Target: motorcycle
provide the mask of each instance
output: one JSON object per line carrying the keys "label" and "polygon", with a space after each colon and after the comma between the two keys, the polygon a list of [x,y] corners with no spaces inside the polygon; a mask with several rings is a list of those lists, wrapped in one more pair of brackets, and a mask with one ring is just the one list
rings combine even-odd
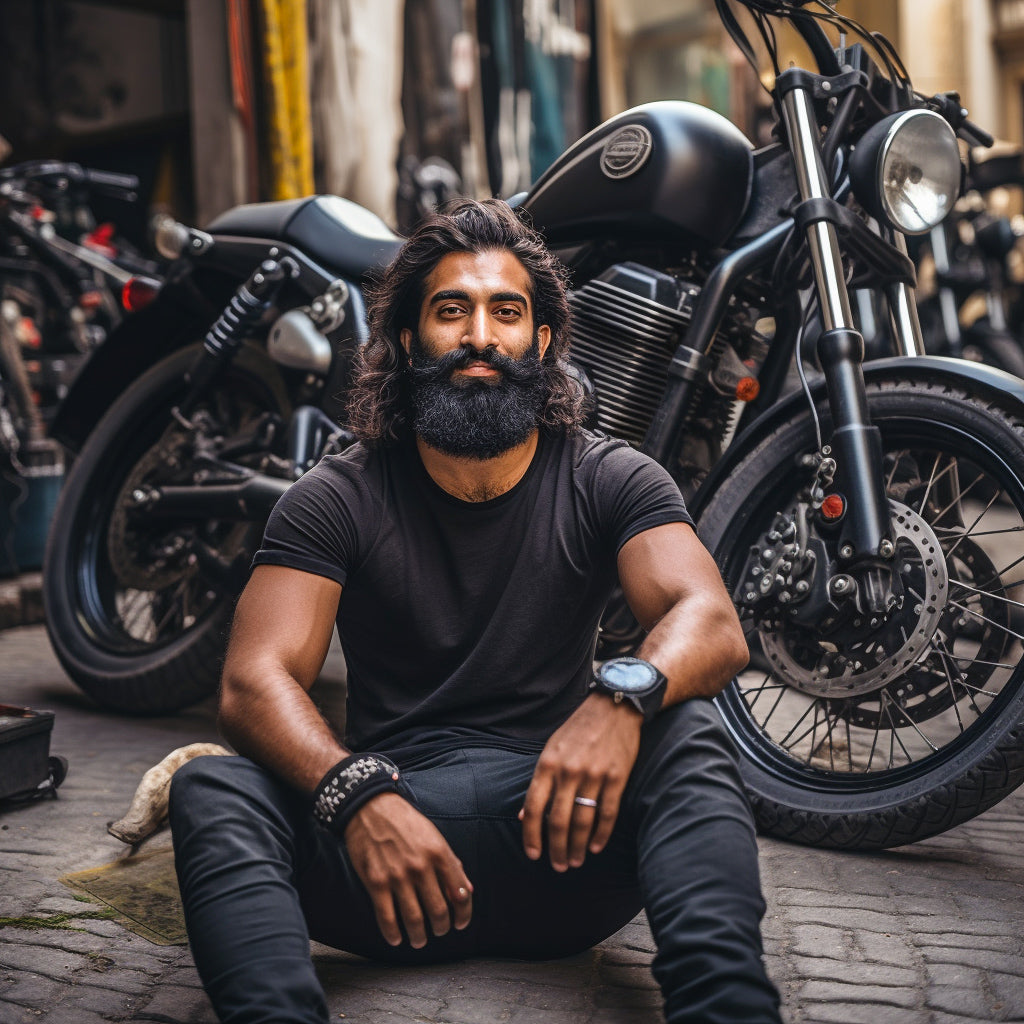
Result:
{"label": "motorcycle", "polygon": [[23,443],[40,438],[87,354],[101,343],[122,318],[122,288],[136,274],[154,280],[160,268],[117,234],[113,223],[97,224],[91,204],[96,196],[106,196],[129,205],[137,200],[138,180],[134,176],[91,169],[57,160],[38,160],[0,169],[0,329],[4,334],[0,354],[0,375],[6,380],[7,411]]}
{"label": "motorcycle", "polygon": [[[1013,313],[1013,276],[1009,261],[1018,241],[1018,232],[1010,218],[991,209],[991,194],[995,189],[1020,188],[1024,183],[1023,153],[1014,149],[983,159],[972,151],[968,178],[969,192],[956,205],[952,214],[926,235],[933,271],[934,285],[931,295],[918,297],[926,351],[982,361],[1024,378],[1024,348]],[[984,302],[984,311],[962,326],[961,313],[967,302]]]}
{"label": "motorcycle", "polygon": [[[684,101],[651,102],[615,116],[574,144],[513,204],[541,230],[572,273],[572,366],[589,399],[592,425],[647,450],[676,478],[733,597],[751,649],[751,664],[718,699],[762,831],[806,843],[849,849],[910,843],[966,820],[998,801],[1024,779],[1024,673],[1017,555],[1004,549],[1024,532],[1024,382],[983,364],[924,355],[904,237],[940,224],[958,195],[962,168],[957,135],[978,146],[990,142],[952,95],[917,95],[891,46],[820,3],[743,0],[769,45],[773,18],[788,21],[808,44],[819,70],[775,68],[776,141],[757,151],[725,117]],[[103,704],[136,714],[172,711],[213,692],[230,609],[275,498],[324,453],[345,448],[344,393],[355,354],[366,337],[363,284],[402,244],[375,217],[336,196],[236,207],[201,231],[171,225],[163,244],[178,255],[157,302],[132,318],[96,352],[57,418],[61,439],[86,438],[67,480],[50,535],[43,583],[51,640],[70,677]],[[866,362],[849,294],[855,288],[886,300],[897,356]],[[617,597],[602,624],[598,657],[632,648],[638,629]],[[728,0],[715,0],[724,23],[753,62],[753,52]],[[798,358],[805,333],[816,320],[818,372]]]}

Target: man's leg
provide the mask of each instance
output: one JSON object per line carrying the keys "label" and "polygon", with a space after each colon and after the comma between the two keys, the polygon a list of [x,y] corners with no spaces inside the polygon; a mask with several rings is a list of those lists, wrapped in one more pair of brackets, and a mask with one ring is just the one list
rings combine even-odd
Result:
{"label": "man's leg", "polygon": [[202,980],[221,1021],[236,1024],[324,1024],[328,1019],[326,1004],[309,955],[309,939],[294,881],[296,870],[319,839],[309,808],[293,793],[247,759],[236,757],[203,757],[190,762],[173,775],[170,809],[176,864],[192,952]]}
{"label": "man's leg", "polygon": [[636,829],[640,886],[658,950],[653,969],[665,997],[668,1023],[742,1021],[752,1024],[778,1021],[778,996],[765,974],[761,958],[760,920],[765,910],[760,888],[754,827],[729,740],[717,712],[710,701],[692,700],[664,711],[644,731],[640,755],[624,799],[624,820]]}

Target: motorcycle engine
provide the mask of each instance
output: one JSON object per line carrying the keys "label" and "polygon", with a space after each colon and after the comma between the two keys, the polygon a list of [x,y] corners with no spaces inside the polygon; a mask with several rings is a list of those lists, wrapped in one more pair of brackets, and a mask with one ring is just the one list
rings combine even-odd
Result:
{"label": "motorcycle engine", "polygon": [[699,286],[635,263],[628,262],[614,265],[569,295],[572,316],[571,360],[585,370],[597,394],[596,418],[600,430],[639,446],[662,396],[671,360],[690,323]]}

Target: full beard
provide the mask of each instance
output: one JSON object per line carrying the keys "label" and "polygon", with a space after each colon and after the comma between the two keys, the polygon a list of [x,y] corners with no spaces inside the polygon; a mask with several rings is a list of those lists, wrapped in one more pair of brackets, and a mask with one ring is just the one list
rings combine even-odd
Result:
{"label": "full beard", "polygon": [[[490,349],[480,352],[464,347],[435,358],[427,353],[418,337],[414,335],[410,347],[411,362],[409,375],[415,433],[428,445],[449,456],[481,460],[493,458],[525,443],[536,428],[547,395],[536,334],[529,350],[517,360]],[[496,381],[471,378],[453,379],[453,373],[472,362],[485,362],[500,372]]]}

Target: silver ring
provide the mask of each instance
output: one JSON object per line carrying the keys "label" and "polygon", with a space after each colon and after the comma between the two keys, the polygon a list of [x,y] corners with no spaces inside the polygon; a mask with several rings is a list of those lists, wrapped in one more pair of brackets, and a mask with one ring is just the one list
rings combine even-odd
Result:
{"label": "silver ring", "polygon": [[579,796],[574,797],[574,803],[581,806],[596,808],[598,804],[597,800],[590,798]]}

